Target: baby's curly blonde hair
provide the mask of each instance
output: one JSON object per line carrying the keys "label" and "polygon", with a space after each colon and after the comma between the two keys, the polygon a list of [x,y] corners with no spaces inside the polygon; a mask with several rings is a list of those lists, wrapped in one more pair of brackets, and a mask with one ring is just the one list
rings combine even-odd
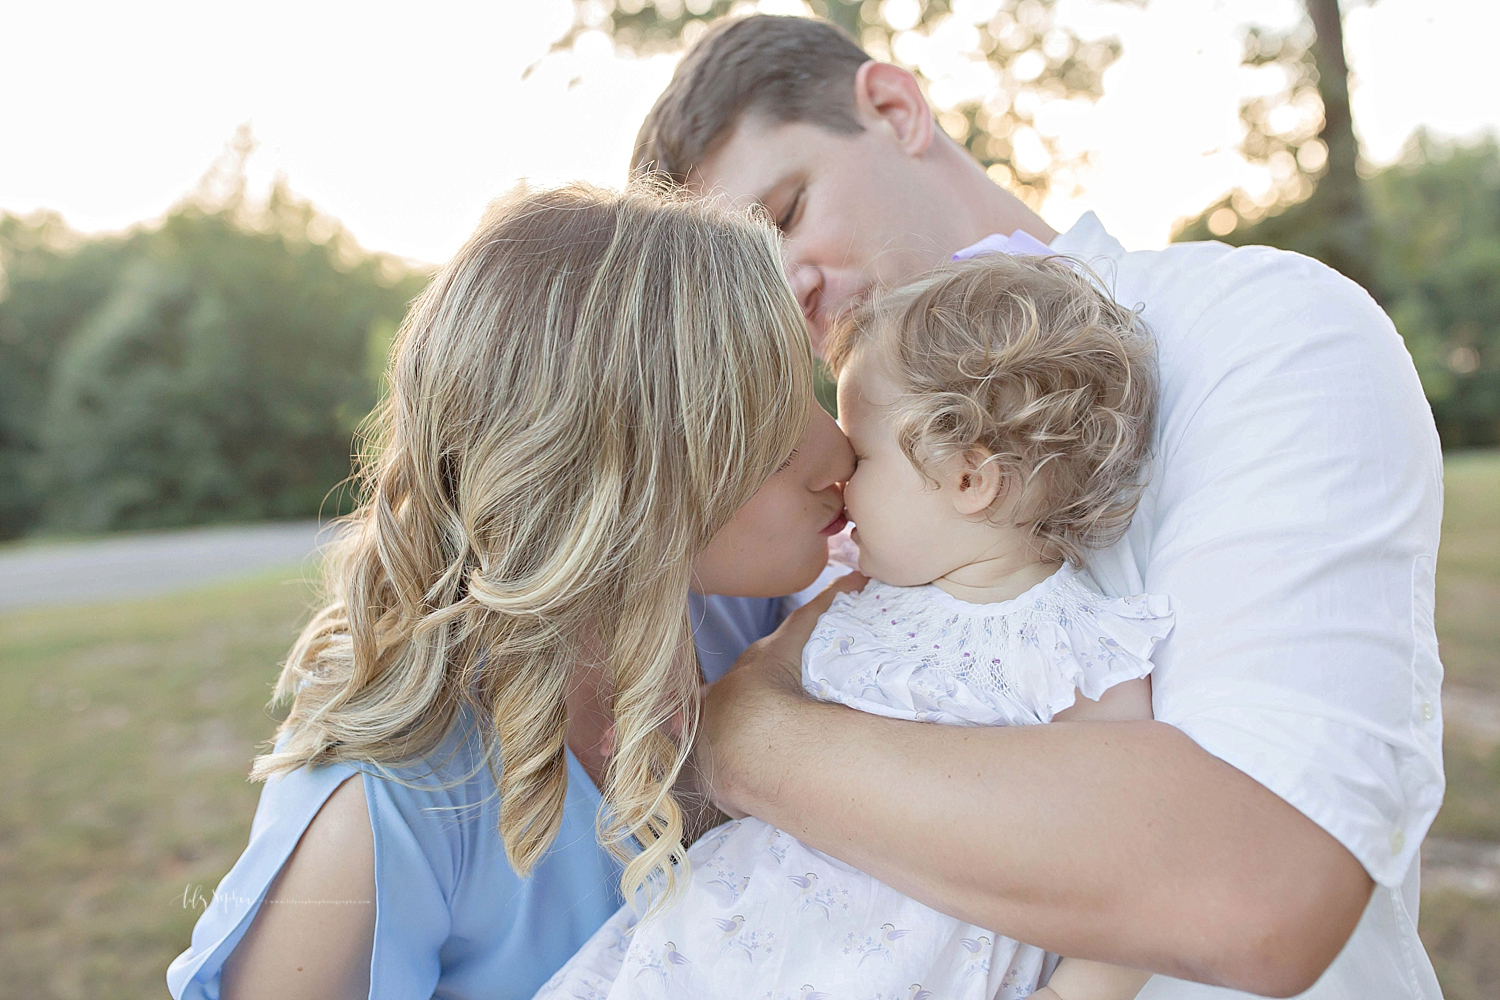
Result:
{"label": "baby's curly blonde hair", "polygon": [[916,468],[936,483],[932,470],[955,455],[982,454],[1002,472],[1006,486],[999,499],[1017,525],[1031,531],[1040,558],[1086,564],[1088,552],[1114,543],[1127,529],[1144,486],[1156,412],[1157,384],[1153,341],[1135,313],[1110,299],[1088,268],[1066,258],[996,254],[945,265],[872,300],[839,325],[826,348],[831,369],[840,374],[858,356],[869,360],[899,393],[891,407],[897,442]]}

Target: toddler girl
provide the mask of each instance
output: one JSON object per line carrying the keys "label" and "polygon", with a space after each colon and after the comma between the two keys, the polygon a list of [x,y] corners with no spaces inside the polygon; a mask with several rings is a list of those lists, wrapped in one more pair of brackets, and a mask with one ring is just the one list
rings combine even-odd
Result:
{"label": "toddler girl", "polygon": [[[839,376],[839,417],[859,460],[844,495],[862,570],[873,579],[860,594],[839,594],[803,651],[803,687],[816,698],[900,719],[958,725],[1025,725],[1064,719],[1149,719],[1151,652],[1172,627],[1166,598],[1148,595],[1112,600],[1099,592],[1084,571],[1088,552],[1122,535],[1136,506],[1151,438],[1156,392],[1151,341],[1135,319],[1064,258],[1000,254],[947,265],[879,299],[843,325],[829,345],[830,364]],[[616,999],[639,997],[894,1000],[1044,996],[1066,1000],[1130,1000],[1147,974],[1056,955],[936,912],[755,818],[723,824],[690,849],[691,874],[684,893],[642,918],[628,905],[606,924],[537,996]]]}

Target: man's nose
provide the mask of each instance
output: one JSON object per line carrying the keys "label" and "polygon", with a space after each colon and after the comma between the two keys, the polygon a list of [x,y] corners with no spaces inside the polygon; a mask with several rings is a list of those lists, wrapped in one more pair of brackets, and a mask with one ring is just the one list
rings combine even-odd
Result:
{"label": "man's nose", "polygon": [[805,320],[810,323],[816,310],[821,294],[823,282],[820,269],[810,265],[793,263],[788,266],[788,280],[800,307]]}

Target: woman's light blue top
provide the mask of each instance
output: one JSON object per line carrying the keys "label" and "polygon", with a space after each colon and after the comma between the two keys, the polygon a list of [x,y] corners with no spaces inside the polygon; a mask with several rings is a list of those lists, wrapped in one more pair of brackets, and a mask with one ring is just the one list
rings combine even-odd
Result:
{"label": "woman's light blue top", "polygon": [[[376,925],[371,970],[371,1000],[409,1000],[416,997],[528,999],[620,905],[620,867],[594,838],[601,795],[576,759],[568,754],[569,782],[561,827],[554,845],[528,878],[520,878],[509,867],[498,832],[498,798],[491,774],[478,757],[478,741],[455,736],[430,760],[443,762],[435,768],[398,771],[400,782],[366,770],[362,776],[375,840]],[[194,929],[191,946],[172,963],[167,974],[169,990],[176,1000],[218,1000],[221,967],[251,924],[270,885],[327,797],[357,769],[344,764],[304,768],[266,782],[245,852],[222,881]],[[779,599],[692,598],[693,632],[706,678],[717,680],[750,643],[772,631],[784,615]]]}

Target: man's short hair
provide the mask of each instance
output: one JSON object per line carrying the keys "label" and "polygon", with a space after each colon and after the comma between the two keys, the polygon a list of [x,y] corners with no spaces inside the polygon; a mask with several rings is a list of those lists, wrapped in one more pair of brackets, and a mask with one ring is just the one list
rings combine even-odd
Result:
{"label": "man's short hair", "polygon": [[757,15],[718,21],[682,59],[671,81],[646,117],[639,132],[631,164],[632,174],[643,172],[661,173],[681,185],[692,171],[747,114],[763,115],[778,123],[809,122],[846,135],[862,131],[854,110],[854,78],[859,67],[870,58],[848,34],[829,22],[804,17]]}

